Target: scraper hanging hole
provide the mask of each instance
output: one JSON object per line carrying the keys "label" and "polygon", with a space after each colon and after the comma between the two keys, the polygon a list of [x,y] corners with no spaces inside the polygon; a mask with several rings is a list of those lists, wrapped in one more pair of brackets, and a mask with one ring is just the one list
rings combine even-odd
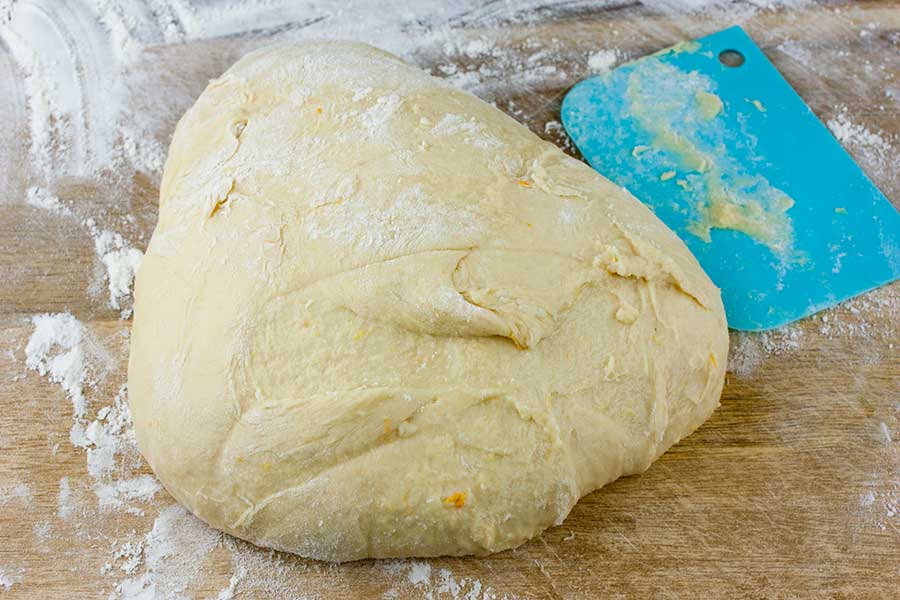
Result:
{"label": "scraper hanging hole", "polygon": [[726,49],[719,53],[718,58],[723,65],[734,68],[742,66],[745,61],[744,55],[739,51],[731,49]]}

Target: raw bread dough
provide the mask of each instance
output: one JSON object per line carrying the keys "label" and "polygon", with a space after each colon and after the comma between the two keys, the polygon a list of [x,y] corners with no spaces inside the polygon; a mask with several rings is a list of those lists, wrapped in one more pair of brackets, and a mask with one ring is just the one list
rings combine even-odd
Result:
{"label": "raw bread dough", "polygon": [[643,471],[665,450],[699,426],[716,407],[723,383],[728,337],[720,295],[681,241],[632,196],[488,104],[370,46],[344,42],[313,42],[254,51],[212,82],[177,126],[162,181],[159,221],[137,279],[135,320],[129,370],[131,407],[140,447],[156,474],[176,499],[214,527],[261,545],[333,562],[375,557],[481,554],[512,548],[564,519],[580,497],[621,476]]}

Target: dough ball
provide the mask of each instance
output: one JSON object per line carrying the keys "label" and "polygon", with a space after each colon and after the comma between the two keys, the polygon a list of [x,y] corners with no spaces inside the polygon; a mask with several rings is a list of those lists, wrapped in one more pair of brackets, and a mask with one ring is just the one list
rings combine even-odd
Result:
{"label": "dough ball", "polygon": [[251,53],[211,83],[176,127],[162,183],[158,224],[138,275],[129,383],[134,423],[143,454],[171,495],[210,525],[262,546],[335,562],[375,557],[484,554],[512,548],[565,519],[579,498],[624,475],[642,472],[662,453],[701,424],[716,407],[723,384],[728,338],[720,295],[681,241],[635,198],[493,107],[375,48],[353,42],[318,42],[274,47]]}

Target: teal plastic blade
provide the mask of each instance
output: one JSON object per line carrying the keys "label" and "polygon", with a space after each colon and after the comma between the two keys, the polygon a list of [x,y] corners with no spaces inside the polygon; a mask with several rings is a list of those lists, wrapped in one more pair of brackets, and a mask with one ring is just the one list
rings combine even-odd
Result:
{"label": "teal plastic blade", "polygon": [[560,109],[563,125],[577,147],[595,169],[639,198],[684,240],[722,293],[730,328],[761,331],[794,321],[900,277],[900,214],[867,177],[742,29],[734,27],[691,42],[683,43],[576,84],[567,94]]}

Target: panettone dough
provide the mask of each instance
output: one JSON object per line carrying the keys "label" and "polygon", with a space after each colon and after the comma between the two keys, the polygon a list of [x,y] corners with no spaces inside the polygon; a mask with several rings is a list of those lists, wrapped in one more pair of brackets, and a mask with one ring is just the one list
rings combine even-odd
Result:
{"label": "panettone dough", "polygon": [[516,546],[566,517],[580,497],[621,476],[643,471],[665,450],[699,426],[716,407],[723,384],[728,338],[720,295],[681,241],[635,198],[488,104],[370,46],[344,42],[314,42],[268,48],[246,56],[207,88],[176,128],[162,183],[159,221],[138,275],[129,380],[131,408],[141,450],[164,485],[181,503],[213,526],[260,545],[336,562],[371,557],[483,554]]}

